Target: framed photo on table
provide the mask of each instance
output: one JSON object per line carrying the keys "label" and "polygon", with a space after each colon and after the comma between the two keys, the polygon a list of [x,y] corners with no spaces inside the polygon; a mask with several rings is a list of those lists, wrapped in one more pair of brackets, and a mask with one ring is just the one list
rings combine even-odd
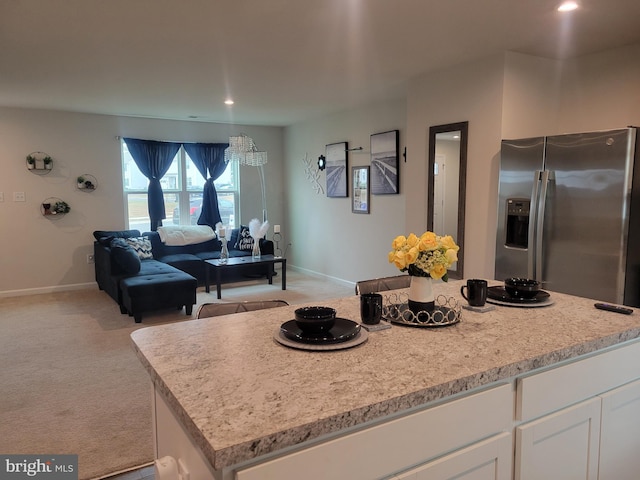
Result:
{"label": "framed photo on table", "polygon": [[367,166],[359,166],[357,167],[352,167],[352,183],[353,187],[352,204],[352,212],[357,213],[370,214],[369,205],[370,196],[369,193],[369,176],[370,168]]}
{"label": "framed photo on table", "polygon": [[327,197],[348,197],[348,191],[347,155],[347,142],[343,142],[326,145],[326,149],[325,153],[326,159],[326,171],[327,193]]}
{"label": "framed photo on table", "polygon": [[371,135],[370,139],[371,157],[371,193],[375,195],[388,194],[399,194],[399,130],[394,130],[387,132]]}

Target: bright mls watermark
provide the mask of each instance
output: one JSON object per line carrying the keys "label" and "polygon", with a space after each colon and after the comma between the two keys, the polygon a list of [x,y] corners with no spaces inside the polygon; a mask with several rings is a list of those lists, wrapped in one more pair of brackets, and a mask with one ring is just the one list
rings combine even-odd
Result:
{"label": "bright mls watermark", "polygon": [[4,455],[0,454],[0,479],[5,480],[37,479],[56,480],[78,480],[78,455]]}

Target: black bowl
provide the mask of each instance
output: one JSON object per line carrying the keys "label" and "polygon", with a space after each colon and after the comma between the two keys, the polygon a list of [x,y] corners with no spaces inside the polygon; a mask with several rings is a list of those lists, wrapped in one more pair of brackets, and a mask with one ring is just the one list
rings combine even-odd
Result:
{"label": "black bowl", "polygon": [[509,278],[505,280],[505,289],[508,294],[514,297],[526,299],[531,299],[535,297],[540,290],[541,284],[539,281],[533,279],[519,278]]}
{"label": "black bowl", "polygon": [[336,310],[330,307],[316,306],[312,306],[310,307],[303,307],[295,310],[295,320],[298,327],[305,332],[312,333],[321,333],[329,330],[335,325]]}

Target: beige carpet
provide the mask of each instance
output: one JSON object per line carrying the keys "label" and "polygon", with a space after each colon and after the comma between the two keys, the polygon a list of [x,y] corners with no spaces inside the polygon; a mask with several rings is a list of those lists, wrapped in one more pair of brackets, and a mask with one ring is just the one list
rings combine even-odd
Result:
{"label": "beige carpet", "polygon": [[[174,310],[151,313],[143,317],[143,324],[135,324],[132,318],[120,314],[118,306],[108,295],[96,289],[0,299],[0,452],[7,454],[79,454],[79,479],[96,479],[153,461],[151,415],[151,392],[148,377],[132,350],[130,336],[135,329],[164,323],[189,320],[185,313]],[[283,299],[292,304],[313,302],[354,294],[353,286],[288,270],[286,292],[280,289],[281,276],[274,277],[274,285],[268,285],[265,279],[223,286],[221,301]],[[198,304],[217,301],[214,288],[210,294],[198,289]]]}

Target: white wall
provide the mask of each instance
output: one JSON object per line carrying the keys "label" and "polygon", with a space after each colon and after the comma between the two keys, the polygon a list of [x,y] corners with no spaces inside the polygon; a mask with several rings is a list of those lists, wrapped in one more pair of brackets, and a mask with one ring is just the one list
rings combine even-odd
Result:
{"label": "white wall", "polygon": [[548,135],[558,133],[560,102],[562,96],[561,89],[563,64],[558,61],[510,52],[505,54],[502,120],[502,138],[506,139],[523,138]]}
{"label": "white wall", "polygon": [[[243,132],[253,137],[259,148],[268,152],[269,162],[266,167],[268,211],[271,224],[283,221],[283,129],[278,127],[244,127],[218,124],[172,121],[22,109],[0,108],[0,163],[2,169],[0,188],[5,200],[0,203],[0,273],[0,295],[7,296],[95,285],[93,265],[86,264],[86,255],[93,251],[93,231],[99,229],[121,229],[125,227],[125,209],[122,191],[120,145],[116,136],[175,141],[227,142],[230,134]],[[261,217],[261,194],[257,168],[241,166],[241,221],[247,223],[253,217]],[[39,176],[29,172],[24,164],[26,155],[34,151],[44,151],[54,158],[54,170],[46,176]],[[50,196],[62,198],[71,205],[71,212],[62,218],[53,220],[40,214],[40,203]],[[84,173],[95,175],[99,187],[92,193],[77,191],[75,184],[76,177]],[[13,192],[26,192],[26,202],[13,202]]]}
{"label": "white wall", "polygon": [[640,43],[622,48],[580,58],[566,63],[563,70],[562,96],[560,100],[559,133],[566,133],[603,130],[631,126],[640,126]]}
{"label": "white wall", "polygon": [[425,75],[410,83],[407,101],[407,123],[408,127],[407,152],[408,156],[404,187],[407,196],[405,213],[407,232],[421,233],[426,229],[428,134],[430,126],[469,121],[467,175],[464,273],[465,277],[489,277],[488,272],[493,271],[493,257],[486,254],[494,249],[498,160],[501,131],[504,57],[500,55]]}
{"label": "white wall", "polygon": [[[284,242],[292,244],[287,254],[290,263],[302,269],[352,282],[363,279],[399,274],[397,270],[388,263],[387,255],[394,237],[404,232],[405,184],[406,167],[402,155],[406,141],[406,116],[404,99],[378,103],[366,107],[302,123],[286,128],[285,137],[287,160],[286,164],[285,189],[289,215],[283,227]],[[399,130],[400,156],[400,193],[396,195],[372,195],[370,199],[370,214],[354,214],[351,210],[351,191],[348,198],[327,198],[326,193],[326,175],[323,171],[319,177],[324,192],[317,195],[305,174],[304,157],[308,154],[315,170],[318,157],[325,152],[325,145],[347,140],[349,148],[363,147],[363,152],[349,152],[348,157],[348,168],[350,173],[352,166],[370,165],[370,135],[391,130]],[[352,188],[351,177],[348,188]]]}

